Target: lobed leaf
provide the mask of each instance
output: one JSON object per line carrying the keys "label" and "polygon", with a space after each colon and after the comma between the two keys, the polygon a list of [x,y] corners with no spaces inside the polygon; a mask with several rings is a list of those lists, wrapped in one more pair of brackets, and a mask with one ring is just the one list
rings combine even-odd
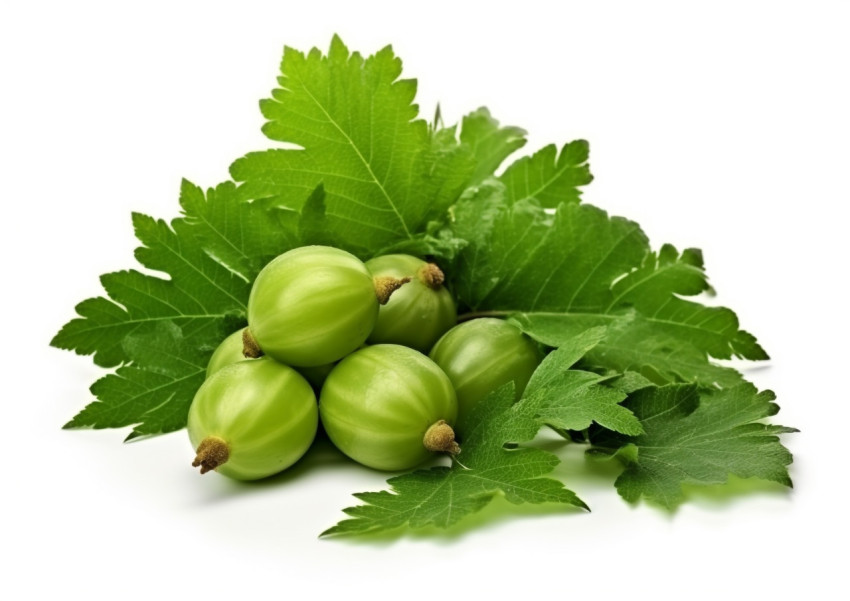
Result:
{"label": "lobed leaf", "polygon": [[693,382],[705,387],[718,388],[734,386],[744,381],[740,373],[732,368],[718,365],[710,361],[707,353],[697,348],[685,337],[676,337],[635,312],[631,311],[621,315],[611,316],[602,315],[529,313],[514,314],[512,318],[522,330],[535,339],[550,346],[558,347],[581,331],[595,325],[606,328],[606,334],[602,341],[585,355],[583,365],[594,370],[604,371],[609,370],[616,373],[633,372],[639,373],[658,385],[675,382]]}
{"label": "lobed leaf", "polygon": [[776,413],[775,396],[771,391],[758,392],[752,384],[744,383],[721,391],[700,391],[696,386],[679,384],[641,389],[633,393],[625,404],[637,415],[644,429],[644,434],[631,437],[605,432],[600,433],[592,439],[596,449],[608,453],[617,453],[628,465],[615,484],[623,499],[634,503],[642,497],[672,510],[683,501],[682,484],[723,484],[731,474],[744,478],[755,477],[792,486],[787,467],[792,461],[791,455],[779,440],[778,434],[796,432],[793,428],[764,424],[759,421]]}
{"label": "lobed leaf", "polygon": [[460,141],[470,148],[475,159],[476,167],[469,180],[469,184],[477,184],[494,174],[505,159],[526,144],[526,131],[518,127],[501,127],[498,121],[492,117],[487,107],[482,107],[463,117],[460,136]]}
{"label": "lobed leaf", "polygon": [[206,367],[210,353],[199,350],[187,342],[177,326],[168,322],[160,322],[152,332],[130,335],[124,343],[125,351],[133,364],[118,368],[114,374],[109,374],[97,381],[90,390],[98,399],[88,405],[63,427],[68,428],[113,428],[136,426],[126,440],[145,435],[158,434],[177,430],[185,426],[188,410],[196,390],[204,380]]}
{"label": "lobed leaf", "polygon": [[245,325],[245,313],[250,287],[258,271],[269,259],[297,245],[294,220],[258,204],[245,201],[231,182],[204,193],[184,180],[180,200],[185,215],[169,224],[137,213],[133,217],[136,235],[142,243],[135,256],[143,267],[168,275],[169,279],[132,270],[106,274],[101,280],[109,298],[92,298],[78,305],[79,317],[67,323],[51,342],[55,346],[93,355],[96,363],[106,367],[126,364],[115,373],[96,382],[92,390],[99,400],[86,407],[67,427],[121,427],[138,423],[135,433],[152,433],[177,429],[185,425],[187,408],[201,379],[185,373],[163,375],[157,352],[141,352],[142,345],[170,355],[179,339],[181,352],[205,364],[211,352],[228,334]]}
{"label": "lobed leaf", "polygon": [[[668,244],[655,254],[637,224],[588,205],[562,204],[550,215],[533,202],[520,201],[511,205],[497,184],[489,183],[462,197],[453,211],[452,230],[470,240],[455,262],[455,283],[460,302],[473,314],[514,314],[533,336],[535,327],[560,321],[571,332],[596,325],[619,325],[609,331],[607,354],[601,345],[593,356],[603,368],[623,370],[640,361],[662,377],[728,385],[740,381],[735,372],[709,365],[708,357],[728,358],[734,355],[750,359],[767,359],[767,355],[750,334],[739,329],[738,319],[730,309],[706,306],[680,297],[699,294],[708,288],[700,253],[692,248],[680,253]],[[634,309],[642,318],[626,322],[620,319]],[[471,235],[475,222],[481,224],[481,231]],[[640,354],[630,345],[638,341]]]}
{"label": "lobed leaf", "polygon": [[306,55],[287,46],[281,65],[280,87],[260,107],[267,120],[263,130],[270,139],[296,146],[251,153],[233,163],[231,173],[251,198],[270,198],[282,206],[299,210],[310,193],[320,184],[324,185],[327,225],[338,246],[377,250],[415,237],[432,218],[441,216],[460,194],[475,166],[469,150],[456,142],[432,136],[427,123],[418,118],[418,107],[413,103],[416,81],[400,79],[401,63],[389,46],[365,59],[357,52],[351,53],[338,37],[334,37],[327,56],[315,49]]}
{"label": "lobed leaf", "polygon": [[555,145],[546,146],[531,156],[521,158],[507,168],[503,175],[499,178],[506,186],[508,200],[512,203],[534,200],[544,207],[555,208],[564,203],[579,203],[581,193],[579,187],[590,183],[593,178],[587,165],[589,146],[585,140],[577,140],[564,145],[559,154]]}
{"label": "lobed leaf", "polygon": [[594,423],[613,431],[635,435],[643,432],[641,425],[632,412],[619,404],[626,398],[626,394],[614,388],[601,385],[606,379],[594,373],[571,368],[606,337],[605,327],[595,327],[567,340],[556,350],[547,355],[528,383],[523,397],[533,398],[538,406],[538,418],[541,422],[561,430],[585,430]]}

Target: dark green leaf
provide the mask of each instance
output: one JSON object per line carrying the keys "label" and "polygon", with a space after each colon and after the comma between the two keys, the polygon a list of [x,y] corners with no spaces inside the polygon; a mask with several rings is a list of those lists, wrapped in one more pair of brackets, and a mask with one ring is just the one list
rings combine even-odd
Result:
{"label": "dark green leaf", "polygon": [[760,423],[762,419],[774,415],[779,409],[773,402],[775,395],[769,391],[759,392],[750,384],[746,383],[723,391],[700,391],[695,385],[673,385],[640,389],[632,394],[626,404],[639,418],[645,433],[633,438],[605,432],[593,438],[593,444],[610,452],[616,452],[628,465],[616,482],[617,489],[627,501],[634,502],[643,497],[671,510],[683,501],[682,484],[723,484],[731,474],[744,478],[754,477],[792,486],[787,467],[792,461],[790,453],[781,444],[777,435],[797,431],[791,428]]}

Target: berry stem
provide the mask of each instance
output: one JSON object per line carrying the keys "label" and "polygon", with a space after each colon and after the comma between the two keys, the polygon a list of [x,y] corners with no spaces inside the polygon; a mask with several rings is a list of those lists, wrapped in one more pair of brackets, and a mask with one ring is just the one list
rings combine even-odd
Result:
{"label": "berry stem", "polygon": [[249,328],[245,328],[242,333],[243,349],[243,355],[247,358],[258,358],[265,355],[251,332]]}
{"label": "berry stem", "polygon": [[400,279],[389,276],[379,276],[373,278],[376,294],[378,301],[381,305],[386,305],[393,293],[403,285],[411,281],[411,277],[405,277]]}
{"label": "berry stem", "polygon": [[418,274],[419,279],[427,286],[433,290],[439,290],[446,279],[442,270],[435,263],[427,263],[419,269]]}
{"label": "berry stem", "polygon": [[428,451],[448,453],[453,456],[459,454],[461,449],[455,439],[455,433],[451,426],[444,420],[439,420],[430,426],[426,432],[423,439],[423,444]]}
{"label": "berry stem", "polygon": [[226,462],[229,458],[230,451],[229,446],[225,440],[215,436],[208,436],[201,441],[196,451],[196,456],[192,464],[193,467],[200,467],[200,473],[203,474],[215,469]]}

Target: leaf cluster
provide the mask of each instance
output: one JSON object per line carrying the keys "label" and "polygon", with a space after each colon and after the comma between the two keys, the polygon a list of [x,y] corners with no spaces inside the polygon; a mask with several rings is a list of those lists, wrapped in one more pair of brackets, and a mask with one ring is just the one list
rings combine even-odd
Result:
{"label": "leaf cluster", "polygon": [[133,214],[139,268],[102,275],[105,296],[84,300],[51,344],[91,357],[98,366],[115,369],[92,385],[93,400],[66,427],[131,428],[128,439],[182,429],[211,352],[226,335],[245,325],[247,297],[256,274],[273,256],[304,244],[327,244],[346,249],[365,260],[389,252],[405,252],[438,261],[466,319],[486,315],[508,318],[549,352],[518,402],[509,388],[497,391],[471,415],[459,463],[393,477],[390,491],[356,494],[363,504],[346,510],[350,516],[325,534],[373,532],[401,527],[450,526],[502,494],[511,503],[553,503],[586,508],[576,494],[549,476],[559,461],[555,454],[532,446],[540,428],[551,428],[569,440],[587,443],[589,452],[623,461],[624,469],[615,486],[627,501],[646,499],[672,509],[682,500],[682,483],[723,483],[730,474],[790,483],[786,467],[792,459],[777,437],[792,430],[762,422],[777,411],[771,391],[759,392],[738,372],[715,361],[721,359],[765,360],[767,354],[729,308],[704,306],[698,296],[710,289],[700,251],[664,245],[655,251],[638,224],[582,202],[581,188],[591,182],[587,141],[547,146],[504,165],[527,142],[523,129],[502,125],[482,107],[452,126],[423,120],[415,103],[416,81],[401,78],[401,62],[389,46],[366,58],[334,38],[328,52],[285,49],[276,90],[260,106],[266,122],[262,130],[276,146],[240,157],[231,165],[232,180],[206,190],[184,180],[180,192],[181,215],[170,222]]}

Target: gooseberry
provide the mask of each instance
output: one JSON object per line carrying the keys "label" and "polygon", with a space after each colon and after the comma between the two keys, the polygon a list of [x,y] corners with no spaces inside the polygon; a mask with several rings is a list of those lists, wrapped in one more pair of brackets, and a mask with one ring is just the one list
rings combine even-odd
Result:
{"label": "gooseberry", "polygon": [[222,368],[226,366],[240,361],[247,360],[243,352],[244,345],[243,338],[243,329],[240,329],[227,337],[214,351],[208,363],[206,371],[206,377],[208,378]]}
{"label": "gooseberry", "polygon": [[536,343],[509,322],[495,318],[476,318],[458,325],[447,332],[433,347],[429,356],[449,377],[457,393],[460,421],[469,414],[473,406],[491,392],[510,381],[514,382],[516,398],[520,398],[530,378],[542,359],[542,354]]}
{"label": "gooseberry", "polygon": [[201,474],[213,470],[235,479],[252,480],[266,477],[282,471],[294,463],[306,452],[316,435],[318,424],[318,412],[315,395],[308,382],[293,369],[267,357],[254,360],[237,362],[223,367],[206,379],[197,392],[190,407],[187,426],[190,440],[197,454],[192,465],[201,468]]}
{"label": "gooseberry", "polygon": [[[243,328],[227,337],[216,349],[211,357],[207,367],[206,374],[207,378],[224,366],[241,361],[254,360],[250,357],[246,357],[244,351],[247,328]],[[316,392],[320,390],[324,380],[335,364],[331,363],[312,367],[301,367],[295,368],[310,384]]]}
{"label": "gooseberry", "polygon": [[249,327],[246,343],[246,354],[257,356],[262,352],[287,365],[302,367],[312,367],[337,361],[363,344],[377,321],[379,303],[385,302],[402,281],[391,278],[374,278],[362,262],[353,255],[340,249],[324,246],[305,246],[288,251],[270,262],[259,273],[250,292],[247,310]]}
{"label": "gooseberry", "polygon": [[457,414],[456,395],[449,379],[436,364],[418,351],[399,345],[376,345],[363,348],[345,358],[331,371],[322,388],[319,406],[322,423],[332,442],[345,454],[359,463],[376,469],[392,471],[409,469],[417,466],[437,452],[457,454],[460,450],[454,439],[453,425]]}
{"label": "gooseberry", "polygon": [[449,291],[443,286],[444,275],[437,265],[409,255],[394,254],[376,257],[366,262],[366,266],[374,276],[401,278],[409,277],[411,281],[393,294],[387,303],[380,307],[377,322],[368,339],[371,344],[386,343],[400,344],[427,353],[438,339],[456,323],[457,316],[455,303]]}

